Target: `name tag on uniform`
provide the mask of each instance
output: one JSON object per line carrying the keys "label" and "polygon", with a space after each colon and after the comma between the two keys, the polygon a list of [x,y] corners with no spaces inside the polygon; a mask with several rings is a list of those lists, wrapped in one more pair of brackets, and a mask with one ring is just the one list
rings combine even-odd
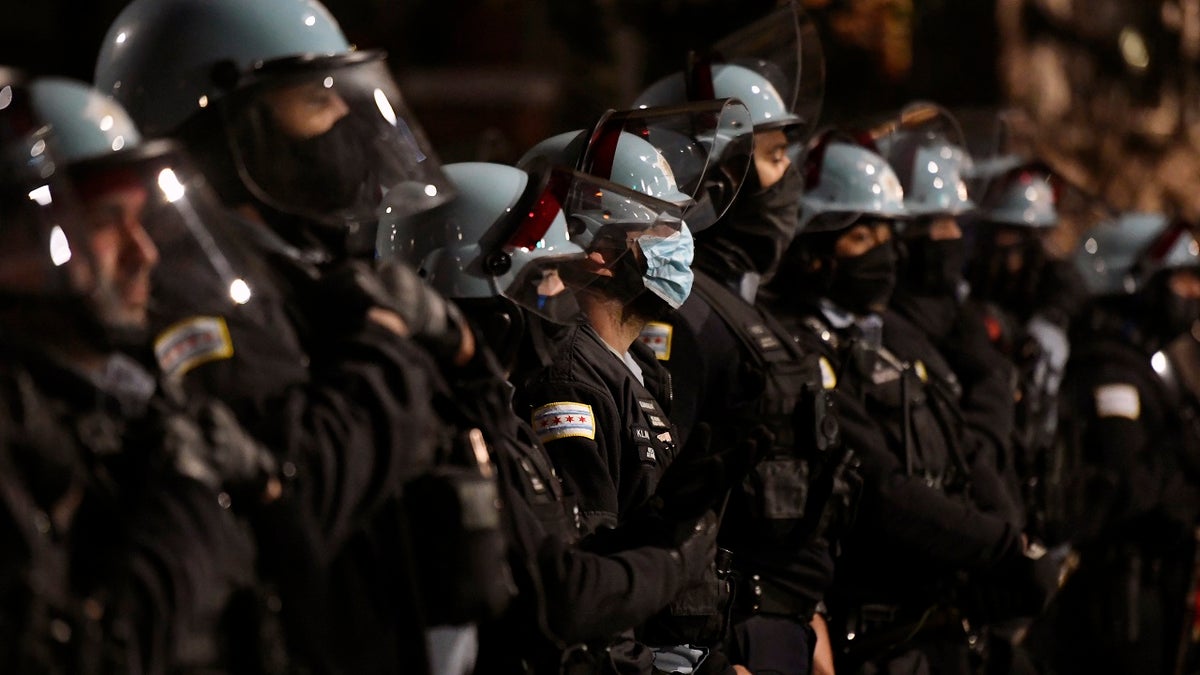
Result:
{"label": "name tag on uniform", "polygon": [[540,407],[534,410],[531,417],[531,423],[538,437],[543,443],[553,440],[570,437],[580,437],[595,440],[595,426],[591,405],[575,402],[554,402]]}
{"label": "name tag on uniform", "polygon": [[649,442],[651,439],[651,435],[648,429],[638,426],[633,426],[633,434],[635,441],[642,441]]}
{"label": "name tag on uniform", "polygon": [[779,348],[781,344],[774,334],[763,324],[755,324],[748,327],[748,332],[755,339],[762,350],[767,351]]}

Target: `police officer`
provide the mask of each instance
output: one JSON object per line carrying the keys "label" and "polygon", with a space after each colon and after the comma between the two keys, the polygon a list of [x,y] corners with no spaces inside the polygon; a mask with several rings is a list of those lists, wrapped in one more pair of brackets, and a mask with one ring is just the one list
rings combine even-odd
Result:
{"label": "police officer", "polygon": [[1046,471],[1054,464],[1053,453],[1058,437],[1058,390],[1070,351],[1067,332],[1072,319],[1085,304],[1086,295],[1083,282],[1071,261],[1052,256],[1049,239],[1060,228],[1056,192],[1065,188],[1045,166],[1008,158],[1019,163],[988,179],[979,209],[969,220],[974,245],[966,270],[972,297],[979,303],[990,341],[1017,367],[1019,392],[1014,423],[1014,456],[1029,520],[1029,531],[1049,542],[1061,542],[1067,535],[1053,513],[1052,476]]}
{"label": "police officer", "polygon": [[1056,672],[1084,672],[1107,669],[1156,673],[1178,672],[1178,656],[1190,619],[1184,615],[1194,573],[1198,486],[1197,461],[1200,441],[1195,424],[1196,401],[1178,381],[1177,368],[1163,348],[1172,340],[1190,330],[1200,315],[1200,247],[1186,226],[1157,214],[1129,213],[1084,233],[1075,260],[1095,297],[1072,330],[1072,350],[1063,386],[1064,473],[1075,546],[1080,554],[1079,567],[1063,589],[1057,612],[1048,617],[1040,644]]}
{"label": "police officer", "polygon": [[[850,460],[838,442],[837,425],[830,395],[835,379],[830,365],[798,345],[771,314],[756,303],[759,282],[770,279],[797,227],[801,176],[789,160],[789,145],[798,141],[808,121],[796,113],[799,73],[784,87],[742,62],[708,64],[653,84],[634,105],[679,102],[687,92],[700,91],[747,101],[754,138],[754,159],[738,197],[720,220],[697,235],[696,290],[676,313],[652,325],[642,334],[676,379],[678,424],[692,433],[702,424],[710,426],[714,446],[728,445],[764,423],[775,438],[744,484],[736,485],[723,520],[721,544],[726,549],[733,596],[732,622],[726,648],[729,658],[752,672],[809,673],[813,668],[815,611],[833,577],[834,520],[848,518],[848,507],[826,509],[834,483],[847,488],[842,472]],[[787,6],[761,22],[795,31],[797,9]],[[798,36],[787,35],[789,44],[796,50]],[[772,73],[772,64],[759,62],[763,72]]]}
{"label": "police officer", "polygon": [[125,207],[133,202],[165,202],[167,190],[109,166],[74,161],[89,151],[90,138],[73,118],[75,102],[86,100],[87,86],[62,80],[20,81],[6,78],[0,206],[6,260],[0,275],[4,301],[0,316],[0,414],[4,416],[2,440],[4,545],[3,663],[12,672],[113,672],[158,673],[247,667],[254,657],[261,626],[248,614],[229,616],[232,608],[253,609],[255,584],[253,541],[228,509],[246,509],[279,496],[270,456],[239,427],[223,404],[186,398],[156,382],[156,376],[138,360],[146,346],[151,272],[159,261],[157,242],[202,235],[160,222],[149,228]]}
{"label": "police officer", "polygon": [[899,179],[882,157],[831,131],[817,137],[808,147],[800,231],[772,285],[775,306],[796,336],[817,335],[838,376],[838,385],[856,404],[839,407],[842,433],[862,459],[863,493],[856,523],[839,560],[837,594],[831,598],[840,668],[853,672],[874,667],[886,672],[924,672],[935,662],[940,672],[965,672],[969,668],[962,616],[946,600],[960,570],[981,569],[1022,556],[1020,530],[1005,519],[986,513],[968,497],[970,470],[957,439],[943,430],[936,409],[943,404],[924,362],[902,358],[882,342],[886,323],[880,319],[897,281],[892,236],[894,220],[908,216]]}
{"label": "police officer", "polygon": [[[665,106],[647,105],[632,110],[607,112],[591,132],[573,132],[548,139],[526,153],[523,163],[538,157],[567,163],[679,206],[690,229],[709,225],[729,209],[744,182],[752,150],[752,124],[749,109],[734,99],[722,99]],[[646,642],[656,646],[656,667],[667,671],[700,666],[707,672],[719,672],[725,667],[714,653],[704,654],[723,640],[729,599],[727,584],[713,567],[703,581],[674,600],[670,609],[638,631]],[[739,438],[723,438],[715,444],[705,428],[690,459],[705,463],[722,461],[706,453],[715,448],[721,456],[733,451],[744,439],[758,447],[758,439],[751,441],[743,428]],[[741,471],[732,464],[724,465],[727,479],[714,483],[710,495],[701,495],[703,479],[690,488],[702,501],[721,497],[721,483],[737,484]],[[691,390],[674,387],[684,405],[685,418],[691,415]],[[750,464],[749,456],[736,458],[736,463],[744,467]],[[690,423],[679,432],[690,432],[694,425]],[[658,335],[660,346],[667,336]],[[679,474],[690,473],[680,467]],[[691,194],[681,191],[685,185]]]}
{"label": "police officer", "polygon": [[[620,631],[642,623],[668,604],[697,573],[696,565],[711,558],[715,531],[673,526],[662,508],[646,510],[619,529],[580,540],[579,514],[565,494],[549,455],[529,426],[514,416],[512,434],[493,446],[505,500],[513,570],[517,571],[520,596],[501,620],[482,626],[479,672],[515,672],[521,660],[534,672],[557,672],[565,661],[571,668],[592,667],[598,655],[583,646],[602,644]],[[455,201],[418,219],[385,218],[380,225],[390,246],[382,250],[412,260],[427,281],[456,302],[473,322],[506,371],[511,372],[521,359],[529,318],[557,323],[573,319],[578,308],[558,269],[581,261],[585,255],[568,226],[568,215],[582,205],[568,198],[608,192],[609,182],[561,169],[531,173],[495,163],[462,163],[444,167],[459,193]],[[690,525],[698,511],[681,524]],[[702,556],[691,550],[708,549]]]}
{"label": "police officer", "polygon": [[[577,500],[583,533],[590,534],[626,521],[653,496],[665,470],[678,455],[677,433],[668,416],[671,397],[670,377],[636,339],[647,320],[681,304],[691,290],[692,237],[675,206],[614,185],[605,195],[585,201],[570,216],[581,233],[586,258],[559,268],[559,279],[572,293],[583,321],[569,328],[561,338],[553,363],[531,378],[520,399],[535,431],[555,463],[569,498]],[[615,659],[635,662],[640,672],[651,672],[651,651],[633,641],[611,647]],[[705,569],[711,562],[711,555],[699,557],[690,569]],[[706,527],[716,529],[712,521],[703,521]]]}
{"label": "police officer", "polygon": [[[472,338],[453,309],[398,263],[372,270],[376,212],[386,191],[390,208],[415,211],[444,201],[451,193],[415,120],[408,114],[379,52],[353,50],[328,12],[318,4],[286,0],[256,3],[137,0],[111,24],[95,69],[98,86],[112,93],[149,136],[174,136],[185,144],[226,206],[238,211],[229,228],[267,262],[249,282],[259,305],[246,311],[165,316],[159,341],[171,371],[187,385],[220,394],[277,454],[290,478],[288,495],[258,528],[294,650],[316,669],[338,672],[363,668],[388,672],[425,668],[424,623],[469,624],[461,603],[495,604],[508,588],[507,575],[479,572],[489,555],[475,555],[454,569],[420,557],[406,530],[412,526],[472,538],[464,527],[436,520],[452,510],[423,508],[424,525],[409,522],[401,508],[401,485],[426,471],[441,453],[474,457],[469,426],[485,424],[463,419],[460,406],[481,400],[483,391],[454,397],[438,371],[469,359]],[[417,567],[430,573],[458,570],[465,577],[443,586],[442,597],[421,600],[412,578]],[[190,295],[192,281],[182,272],[160,287],[165,297]],[[421,494],[460,494],[425,483]],[[468,639],[470,631],[450,631],[450,640]],[[478,476],[458,476],[473,485]]]}

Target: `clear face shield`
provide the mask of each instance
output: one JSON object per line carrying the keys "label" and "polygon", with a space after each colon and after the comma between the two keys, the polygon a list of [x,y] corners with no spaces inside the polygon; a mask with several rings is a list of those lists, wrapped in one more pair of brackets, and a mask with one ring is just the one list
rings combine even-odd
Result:
{"label": "clear face shield", "polygon": [[690,203],[682,204],[682,217],[693,231],[700,231],[717,221],[729,208],[744,182],[753,160],[753,126],[749,111],[744,104],[730,98],[677,105],[608,112],[594,128],[579,165],[585,173],[619,179],[614,170],[614,157],[622,131],[642,138],[657,149],[669,167],[679,191],[691,197]]}
{"label": "clear face shield", "polygon": [[614,302],[627,309],[639,304],[645,307],[661,305],[677,309],[689,296],[693,279],[691,269],[694,247],[690,231],[674,205],[610,183],[599,182],[576,172],[575,179],[565,197],[563,210],[574,239],[584,250],[585,257],[557,269],[565,288],[579,298],[591,296],[603,302]]}
{"label": "clear face shield", "polygon": [[89,239],[82,210],[61,166],[53,157],[46,126],[34,129],[26,90],[5,85],[0,90],[0,99],[8,99],[8,103],[0,113],[0,264],[0,295],[6,302],[51,301],[78,301],[90,297],[97,284],[97,276],[89,251]]}
{"label": "clear face shield", "polygon": [[205,181],[175,145],[167,141],[149,141],[121,153],[74,165],[70,171],[87,217],[87,226],[94,242],[92,252],[103,281],[96,297],[107,323],[161,327],[185,317],[200,314],[225,314],[252,301],[255,284],[247,273],[251,261],[226,226],[227,216]]}
{"label": "clear face shield", "polygon": [[[689,69],[712,67],[704,62],[733,64],[749,68],[768,80],[782,99],[784,107],[791,115],[783,115],[777,124],[759,121],[756,130],[765,130],[774,126],[785,127],[791,144],[802,143],[814,132],[820,116],[825,88],[825,61],[816,26],[797,0],[790,0],[758,20],[730,34],[713,44],[709,58],[694,59]],[[704,78],[690,77],[691,83],[702,82]],[[703,98],[702,92],[694,92],[694,100]]]}
{"label": "clear face shield", "polygon": [[274,209],[332,226],[373,222],[384,196],[394,192],[389,204],[414,214],[448,201],[452,190],[421,128],[403,100],[381,52],[352,52],[342,55],[317,58],[295,57],[268,62],[259,67],[234,101],[225,108],[227,128],[243,182],[256,197]]}

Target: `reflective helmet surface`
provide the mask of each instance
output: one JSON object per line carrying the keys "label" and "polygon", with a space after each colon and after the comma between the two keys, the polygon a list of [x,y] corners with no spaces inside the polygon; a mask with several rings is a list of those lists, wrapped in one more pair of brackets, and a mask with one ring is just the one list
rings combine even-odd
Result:
{"label": "reflective helmet surface", "polygon": [[348,53],[352,49],[334,18],[324,6],[314,0],[135,0],[122,10],[105,35],[95,69],[95,86],[117,97],[148,136],[167,135],[197,111],[212,105],[239,85],[239,79],[261,63],[297,55],[328,56]]}
{"label": "reflective helmet surface", "polygon": [[393,207],[418,211],[436,206],[452,196],[436,156],[391,75],[382,52],[357,50],[349,44],[330,13],[316,0],[134,0],[109,27],[96,66],[96,85],[119,100],[145,135],[153,137],[178,133],[206,112],[217,114],[237,175],[250,195],[271,209],[335,228],[374,224],[383,194],[398,189],[409,198],[391,201]]}
{"label": "reflective helmet surface", "polygon": [[[151,313],[189,312],[202,302],[210,311],[247,303],[254,294],[243,270],[240,249],[227,229],[220,226],[227,219],[219,202],[179,144],[165,140],[144,140],[120,104],[84,83],[63,78],[52,77],[35,79],[30,85],[32,106],[40,120],[49,128],[75,192],[83,205],[90,228],[120,222],[123,228],[134,222],[154,244],[161,262],[153,277]],[[125,191],[128,201],[106,202],[105,196]],[[118,214],[117,209],[127,207],[135,210]],[[92,201],[98,201],[104,206],[93,208]],[[186,285],[175,282],[186,277]]]}
{"label": "reflective helmet surface", "polygon": [[915,102],[904,107],[897,116],[873,127],[866,132],[869,142],[894,169],[904,190],[906,206],[913,216],[960,215],[974,208],[965,178],[972,170],[973,162],[966,150],[966,141],[958,122],[948,110],[937,104],[926,102]]}
{"label": "reflective helmet surface", "polygon": [[[800,124],[803,120],[789,108],[783,96],[767,78],[747,67],[731,64],[716,64],[711,67],[712,98],[737,98],[746,105],[750,113],[754,129],[758,131]],[[651,107],[688,101],[687,86],[684,73],[675,73],[652,84],[635,99],[633,107]]]}
{"label": "reflective helmet surface", "polygon": [[[411,263],[434,288],[451,299],[486,298],[503,295],[536,309],[546,309],[528,294],[536,295],[537,285],[561,263],[582,258],[585,250],[574,242],[555,190],[544,178],[507,165],[474,162],[446,165],[445,171],[458,190],[458,198],[420,219],[392,217],[385,206],[378,249],[382,257],[398,257]],[[556,321],[569,318],[552,316]]]}
{"label": "reflective helmet surface", "polygon": [[87,84],[65,78],[47,77],[34,80],[30,86],[33,102],[42,117],[53,125],[57,148],[63,160],[71,163],[104,156],[138,145],[142,140],[140,132],[122,106],[114,100],[104,96]]}
{"label": "reflective helmet surface", "polygon": [[[847,227],[858,218],[864,216],[899,219],[910,215],[904,200],[905,195],[899,179],[891,167],[881,156],[854,143],[838,140],[817,142],[805,156],[805,188],[800,200],[801,208],[800,231],[807,234],[817,232],[818,228],[831,231]],[[844,219],[817,217],[825,215],[845,215]]]}
{"label": "reflective helmet surface", "polygon": [[65,163],[57,157],[51,130],[37,115],[27,81],[15,72],[0,69],[0,152],[0,295],[7,300],[46,301],[74,301],[86,299],[95,288],[97,277],[89,252],[89,240],[82,209],[65,174]]}
{"label": "reflective helmet surface", "polygon": [[1200,243],[1186,226],[1159,213],[1139,213],[1131,212],[1097,226],[1085,233],[1075,254],[1075,265],[1084,278],[1091,293],[1098,295],[1137,293],[1157,273],[1164,270],[1184,268],[1200,268]]}
{"label": "reflective helmet surface", "polygon": [[[622,132],[617,141],[608,175],[597,175],[599,177],[676,205],[682,210],[692,203],[692,197],[680,190],[671,166],[661,152],[649,142],[631,133]],[[538,143],[524,154],[517,162],[517,167],[529,167],[534,161],[546,161],[550,163],[573,168],[579,168],[591,134],[589,130],[577,130],[556,135]]]}
{"label": "reflective helmet surface", "polygon": [[997,224],[1038,229],[1058,226],[1059,216],[1056,206],[1056,194],[1049,175],[1045,172],[1019,167],[1005,172],[999,177],[989,181],[988,192],[982,197],[977,215],[979,220]]}
{"label": "reflective helmet surface", "polygon": [[755,21],[728,34],[701,52],[690,54],[686,71],[672,74],[652,84],[638,96],[633,105],[639,107],[670,105],[690,101],[732,97],[743,101],[750,109],[755,131],[785,129],[793,142],[802,142],[816,126],[824,95],[824,56],[816,27],[797,0],[789,0]]}

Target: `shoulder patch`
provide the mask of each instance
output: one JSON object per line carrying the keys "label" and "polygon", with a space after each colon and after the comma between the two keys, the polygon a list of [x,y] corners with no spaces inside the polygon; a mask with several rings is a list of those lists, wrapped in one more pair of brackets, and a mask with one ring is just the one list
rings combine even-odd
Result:
{"label": "shoulder patch", "polygon": [[1137,421],[1140,416],[1140,398],[1136,386],[1129,384],[1110,384],[1097,387],[1094,392],[1096,412],[1098,417],[1122,417]]}
{"label": "shoulder patch", "polygon": [[197,366],[211,361],[231,358],[235,352],[225,319],[218,316],[197,316],[175,323],[158,335],[154,342],[154,353],[162,372],[169,378],[178,378]]}
{"label": "shoulder patch", "polygon": [[830,390],[836,388],[837,382],[836,374],[830,362],[822,355],[818,360],[821,377],[822,387],[826,390]]}
{"label": "shoulder patch", "polygon": [[670,360],[673,326],[662,322],[648,322],[643,329],[639,337],[641,342],[651,348],[658,360],[665,361]]}
{"label": "shoulder patch", "polygon": [[533,410],[531,423],[539,439],[543,442],[569,437],[595,438],[595,424],[591,406],[586,404],[574,402],[554,402]]}
{"label": "shoulder patch", "polygon": [[922,383],[928,382],[928,371],[922,360],[916,360],[913,365],[914,370]]}

